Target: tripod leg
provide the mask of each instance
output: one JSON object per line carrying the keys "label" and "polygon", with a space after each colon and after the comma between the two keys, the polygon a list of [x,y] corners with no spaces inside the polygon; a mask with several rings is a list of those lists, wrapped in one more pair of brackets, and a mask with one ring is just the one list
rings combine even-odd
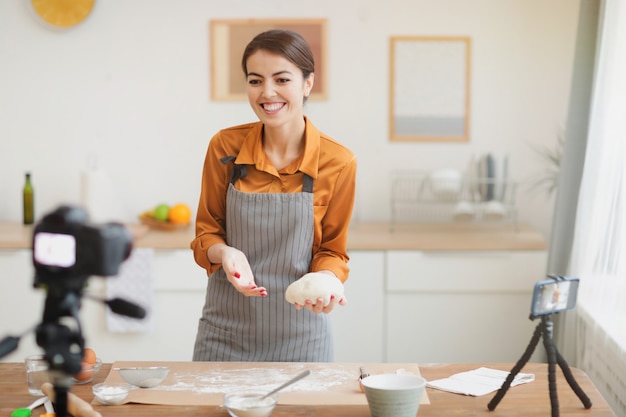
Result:
{"label": "tripod leg", "polygon": [[585,409],[589,409],[592,407],[592,403],[588,396],[584,392],[580,386],[575,379],[567,362],[555,347],[555,352],[558,364],[562,370],[565,377],[568,383],[572,389],[576,394],[583,404]]}
{"label": "tripod leg", "polygon": [[536,328],[532,337],[524,353],[510,372],[505,381],[488,405],[488,408],[491,412],[495,409],[508,390],[515,377],[529,360],[541,336],[543,328],[543,323],[540,323]]}
{"label": "tripod leg", "polygon": [[559,407],[556,383],[556,350],[552,341],[551,335],[552,333],[552,323],[544,317],[542,321],[544,323],[543,330],[543,341],[548,357],[548,371],[549,393],[551,404],[552,417],[559,417]]}

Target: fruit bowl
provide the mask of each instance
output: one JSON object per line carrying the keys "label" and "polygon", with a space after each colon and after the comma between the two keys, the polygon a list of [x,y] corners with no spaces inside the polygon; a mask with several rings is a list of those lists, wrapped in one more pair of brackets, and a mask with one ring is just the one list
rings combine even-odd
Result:
{"label": "fruit bowl", "polygon": [[190,222],[186,223],[175,223],[167,221],[159,221],[151,217],[147,216],[138,216],[142,224],[147,225],[151,229],[155,230],[168,231],[173,231],[178,230],[185,229],[189,227],[191,223]]}

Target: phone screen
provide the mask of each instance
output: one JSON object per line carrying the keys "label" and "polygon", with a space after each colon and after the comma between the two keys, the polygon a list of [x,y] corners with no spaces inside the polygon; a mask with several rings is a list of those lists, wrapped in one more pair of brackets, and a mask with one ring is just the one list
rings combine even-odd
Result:
{"label": "phone screen", "polygon": [[566,278],[556,280],[551,279],[538,282],[535,286],[531,310],[531,315],[536,316],[545,315],[571,309],[576,305],[577,292],[579,282],[579,278]]}

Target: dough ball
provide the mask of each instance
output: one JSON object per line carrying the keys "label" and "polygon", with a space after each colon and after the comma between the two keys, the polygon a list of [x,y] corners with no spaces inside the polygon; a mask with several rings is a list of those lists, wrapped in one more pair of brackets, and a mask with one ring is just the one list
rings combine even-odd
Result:
{"label": "dough ball", "polygon": [[344,294],[344,287],[342,282],[337,278],[326,273],[312,272],[305,275],[288,286],[285,293],[285,298],[289,303],[294,304],[304,305],[307,299],[315,303],[318,298],[322,298],[325,307],[329,304],[332,294],[339,300]]}

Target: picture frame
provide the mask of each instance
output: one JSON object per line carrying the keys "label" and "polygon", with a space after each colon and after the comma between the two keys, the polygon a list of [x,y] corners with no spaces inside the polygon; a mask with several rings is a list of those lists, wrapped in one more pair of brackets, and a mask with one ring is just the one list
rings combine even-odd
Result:
{"label": "picture frame", "polygon": [[392,36],[390,40],[389,136],[391,141],[464,142],[469,141],[470,117],[470,89],[471,39],[467,37],[437,36]]}
{"label": "picture frame", "polygon": [[219,101],[240,101],[247,100],[245,78],[241,66],[241,60],[245,47],[253,37],[264,31],[272,29],[283,29],[292,30],[302,35],[309,44],[313,53],[315,62],[315,72],[314,85],[308,100],[324,100],[328,98],[327,43],[327,19],[218,19],[210,21],[210,95],[212,100]]}

